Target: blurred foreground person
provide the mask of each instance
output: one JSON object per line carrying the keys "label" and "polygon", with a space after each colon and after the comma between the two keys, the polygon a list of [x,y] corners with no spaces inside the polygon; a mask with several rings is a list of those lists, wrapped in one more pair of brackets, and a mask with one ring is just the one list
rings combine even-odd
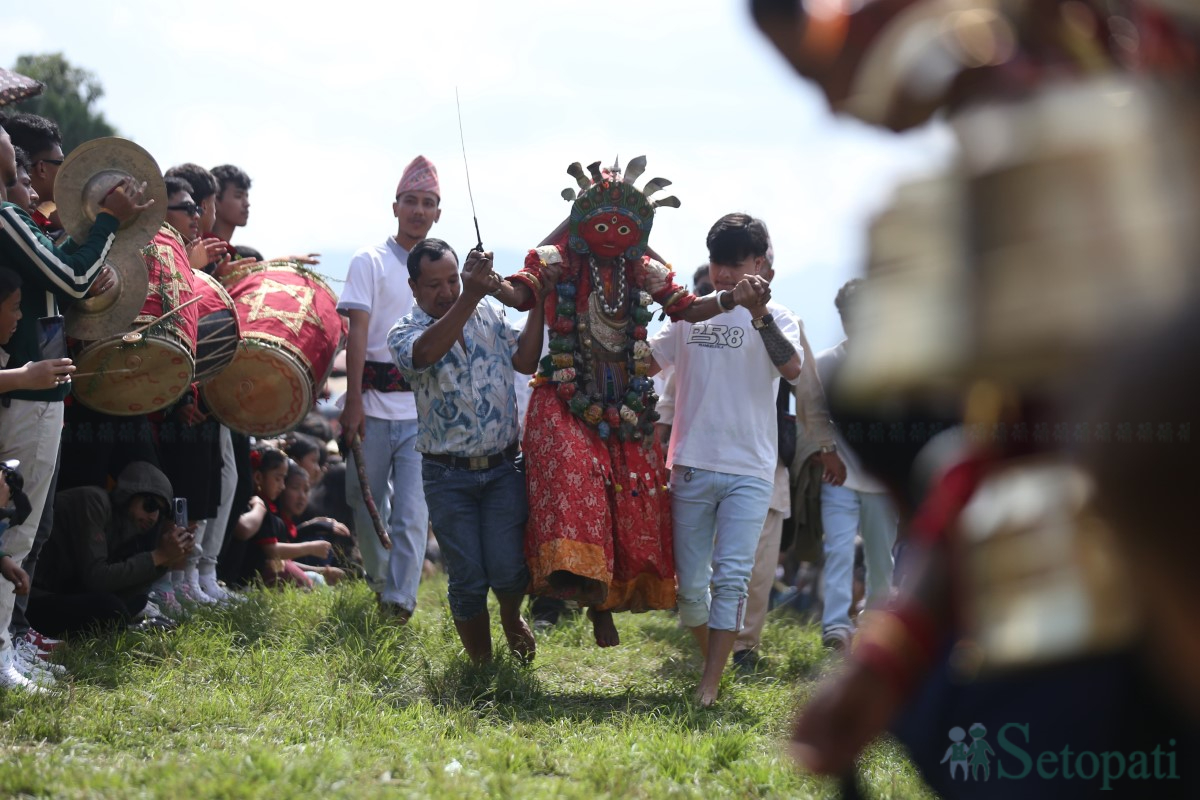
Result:
{"label": "blurred foreground person", "polygon": [[[1186,4],[1071,2],[1020,3],[894,2],[820,6],[761,0],[753,4],[758,22],[795,68],[819,84],[834,107],[876,124],[905,130],[944,108],[963,152],[949,174],[904,186],[872,228],[871,283],[856,320],[859,337],[833,387],[842,402],[870,411],[907,398],[934,397],[960,405],[964,428],[936,436],[889,484],[912,514],[899,597],[862,626],[844,668],[818,690],[795,724],[793,753],[809,769],[848,776],[859,750],[890,725],[930,785],[946,797],[1091,797],[1113,787],[1144,796],[1194,796],[1196,778],[1183,764],[1195,744],[1195,720],[1182,719],[1141,646],[1150,631],[1141,604],[1163,588],[1128,580],[1119,537],[1097,512],[1103,502],[1092,477],[1069,457],[1078,444],[1190,436],[1190,423],[1163,417],[1173,406],[1149,399],[1145,418],[1087,422],[1070,400],[1072,387],[1113,370],[1112,354],[1155,318],[1178,314],[1195,291],[1200,248],[1193,221],[1199,209],[1195,10]],[[882,437],[911,438],[911,429],[879,427]],[[863,452],[868,470],[881,467]]]}

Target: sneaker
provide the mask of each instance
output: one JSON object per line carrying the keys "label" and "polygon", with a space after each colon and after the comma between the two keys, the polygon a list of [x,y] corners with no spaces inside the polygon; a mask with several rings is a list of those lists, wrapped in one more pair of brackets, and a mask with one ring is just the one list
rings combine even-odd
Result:
{"label": "sneaker", "polygon": [[44,687],[39,685],[20,673],[15,665],[15,654],[13,648],[4,648],[0,653],[0,689],[15,691],[20,691],[30,694],[41,694],[47,691]]}
{"label": "sneaker", "polygon": [[65,667],[60,664],[47,660],[47,655],[40,651],[26,639],[19,639],[14,646],[17,659],[48,672],[57,677],[63,677],[67,671]]}
{"label": "sneaker", "polygon": [[153,616],[173,618],[182,615],[184,610],[174,592],[169,590],[163,591],[156,590],[151,592],[147,606],[154,605],[156,614]]}
{"label": "sneaker", "polygon": [[202,592],[218,603],[234,602],[238,598],[223,587],[214,577],[201,575],[199,579],[199,587]]}
{"label": "sneaker", "polygon": [[200,586],[185,582],[180,584],[175,584],[175,591],[176,599],[182,602],[189,602],[194,604],[207,605],[215,604],[217,601],[202,590]]}
{"label": "sneaker", "polygon": [[849,651],[852,642],[853,634],[851,629],[839,627],[824,632],[822,639],[822,644],[826,648],[839,653],[844,653]]}
{"label": "sneaker", "polygon": [[56,684],[55,677],[50,670],[46,669],[36,657],[31,660],[22,651],[16,650],[13,657],[13,665],[17,672],[35,684],[44,687],[50,687]]}
{"label": "sneaker", "polygon": [[763,666],[763,658],[754,650],[748,649],[734,651],[732,657],[732,661],[735,668],[740,672],[749,674],[757,672]]}
{"label": "sneaker", "polygon": [[43,654],[48,654],[65,643],[63,640],[50,638],[31,628],[26,633],[23,638],[32,644]]}

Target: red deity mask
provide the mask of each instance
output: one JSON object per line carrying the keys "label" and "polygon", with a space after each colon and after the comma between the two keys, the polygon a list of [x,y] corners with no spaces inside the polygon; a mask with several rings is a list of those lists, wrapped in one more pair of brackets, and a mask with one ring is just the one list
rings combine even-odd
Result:
{"label": "red deity mask", "polygon": [[614,257],[622,254],[639,243],[642,236],[637,224],[629,217],[621,213],[603,212],[580,224],[578,230],[579,235],[586,243],[591,252],[600,257]]}

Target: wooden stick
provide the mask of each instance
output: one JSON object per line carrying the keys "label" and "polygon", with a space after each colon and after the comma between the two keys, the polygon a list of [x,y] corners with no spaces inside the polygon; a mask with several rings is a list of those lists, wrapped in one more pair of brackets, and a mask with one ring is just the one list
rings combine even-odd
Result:
{"label": "wooden stick", "polygon": [[96,375],[123,374],[133,372],[137,370],[130,368],[125,369],[103,370],[85,373],[73,373],[68,376],[71,380],[78,378],[89,377]]}
{"label": "wooden stick", "polygon": [[128,333],[132,334],[139,334],[192,304],[197,302],[202,299],[202,296],[197,296],[183,303],[152,321]]}
{"label": "wooden stick", "polygon": [[362,448],[362,443],[359,435],[356,431],[350,439],[350,446],[355,462],[363,499],[373,523],[378,537],[382,545],[387,550],[391,550],[392,544],[389,535],[385,527],[371,493]]}

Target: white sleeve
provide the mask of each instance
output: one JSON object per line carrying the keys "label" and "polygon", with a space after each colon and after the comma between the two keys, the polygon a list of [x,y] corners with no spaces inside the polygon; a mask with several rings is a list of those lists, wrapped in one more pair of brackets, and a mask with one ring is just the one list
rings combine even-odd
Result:
{"label": "white sleeve", "polygon": [[345,312],[352,310],[371,312],[374,305],[376,264],[369,250],[362,250],[355,254],[350,263],[344,288],[337,306],[338,311]]}

